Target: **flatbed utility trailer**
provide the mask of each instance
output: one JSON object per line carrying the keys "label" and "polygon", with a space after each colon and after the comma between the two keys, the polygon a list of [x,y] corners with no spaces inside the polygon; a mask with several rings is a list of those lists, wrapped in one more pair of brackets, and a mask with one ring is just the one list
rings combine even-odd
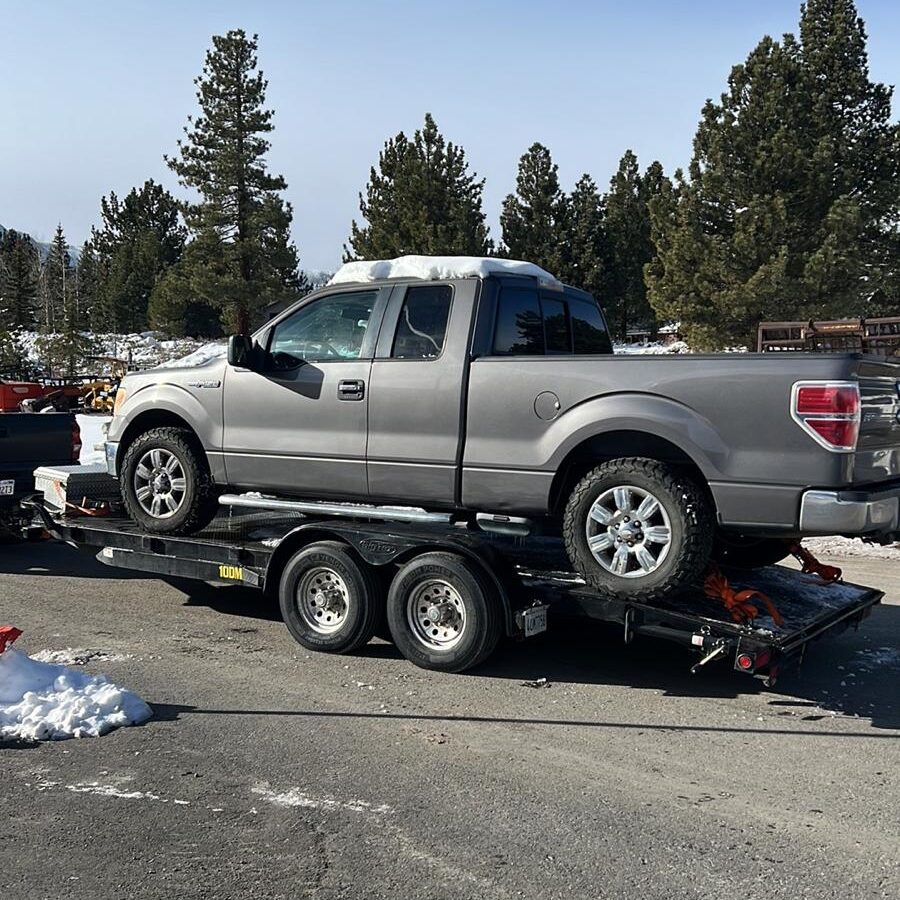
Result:
{"label": "flatbed utility trailer", "polygon": [[715,660],[728,660],[733,669],[761,678],[770,687],[786,665],[801,660],[810,641],[859,624],[884,595],[876,589],[847,583],[825,584],[820,577],[777,566],[749,571],[723,570],[733,588],[758,590],[771,599],[785,621],[777,626],[763,605],[752,623],[735,623],[722,603],[706,596],[701,586],[674,601],[650,603],[616,600],[586,585],[572,570],[560,540],[550,537],[499,535],[451,523],[387,521],[357,517],[294,514],[224,509],[209,527],[193,536],[153,535],[123,517],[60,516],[36,496],[24,502],[35,512],[35,526],[58,540],[94,553],[106,565],[171,577],[246,586],[277,594],[288,630],[304,647],[329,652],[351,652],[377,634],[389,633],[405,657],[421,667],[460,672],[485,660],[501,635],[530,638],[561,617],[574,617],[617,624],[626,643],[643,636],[681,643],[700,656],[692,672]]}

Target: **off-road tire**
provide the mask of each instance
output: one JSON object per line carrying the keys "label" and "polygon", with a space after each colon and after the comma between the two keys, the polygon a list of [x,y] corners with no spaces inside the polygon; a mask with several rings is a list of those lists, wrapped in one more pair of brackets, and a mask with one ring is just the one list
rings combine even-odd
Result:
{"label": "off-road tire", "polygon": [[714,559],[722,565],[743,569],[754,569],[775,565],[790,556],[793,540],[778,538],[756,538],[749,536],[719,532],[716,536],[713,554]]}
{"label": "off-road tire", "polygon": [[[382,583],[371,566],[361,559],[347,546],[337,541],[322,541],[310,545],[296,552],[285,565],[279,582],[278,595],[282,617],[292,637],[303,646],[313,651],[340,654],[350,653],[369,643],[382,619],[385,601]],[[306,574],[326,569],[338,574],[347,592],[344,620],[332,633],[323,633],[310,625],[300,609],[303,598],[297,595]]]}
{"label": "off-road tire", "polygon": [[[691,477],[676,467],[659,461],[643,458],[630,457],[610,460],[587,473],[573,489],[566,506],[563,521],[564,542],[572,565],[587,583],[604,593],[619,599],[645,602],[666,599],[679,594],[702,578],[708,566],[713,548],[715,517],[712,501],[704,489]],[[671,541],[667,555],[658,568],[644,576],[625,578],[604,569],[590,551],[586,534],[587,518],[596,499],[611,488],[623,485],[633,485],[650,492],[665,510],[670,522]]]}
{"label": "off-road tire", "polygon": [[[129,445],[122,462],[119,477],[123,502],[131,518],[145,530],[153,533],[185,535],[199,531],[211,522],[218,510],[217,495],[206,458],[194,435],[189,430],[175,427],[159,427],[147,431],[139,436]],[[157,447],[177,456],[185,477],[186,487],[182,504],[170,518],[156,518],[144,510],[137,498],[134,485],[134,471],[144,454]]]}
{"label": "off-road tire", "polygon": [[[404,657],[421,668],[447,672],[459,672],[472,668],[485,660],[495,649],[502,632],[502,612],[495,588],[477,566],[456,554],[440,552],[429,552],[418,556],[400,568],[392,582],[387,601],[387,620],[394,643]],[[450,584],[465,606],[466,619],[459,642],[448,649],[428,645],[413,629],[407,616],[409,600],[420,587],[436,579]]]}

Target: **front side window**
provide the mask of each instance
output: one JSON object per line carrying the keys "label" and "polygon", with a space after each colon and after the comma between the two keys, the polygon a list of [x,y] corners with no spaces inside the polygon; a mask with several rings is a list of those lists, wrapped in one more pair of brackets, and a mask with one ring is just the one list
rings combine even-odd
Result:
{"label": "front side window", "polygon": [[401,359],[427,359],[439,356],[443,348],[449,316],[453,289],[448,285],[427,285],[407,288],[392,348],[391,357]]}
{"label": "front side window", "polygon": [[345,293],[324,297],[302,307],[274,327],[269,347],[271,361],[274,368],[290,368],[302,362],[358,359],[378,291],[365,291],[356,293]]}

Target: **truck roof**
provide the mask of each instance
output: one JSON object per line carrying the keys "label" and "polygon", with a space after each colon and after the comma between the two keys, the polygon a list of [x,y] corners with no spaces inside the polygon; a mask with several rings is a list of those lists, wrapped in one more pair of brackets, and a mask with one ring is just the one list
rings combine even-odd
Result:
{"label": "truck roof", "polygon": [[388,260],[360,261],[345,263],[330,280],[329,284],[364,283],[393,279],[440,280],[474,277],[485,278],[494,275],[522,275],[536,278],[540,283],[560,288],[561,284],[553,275],[535,264],[523,261],[489,257],[408,255]]}

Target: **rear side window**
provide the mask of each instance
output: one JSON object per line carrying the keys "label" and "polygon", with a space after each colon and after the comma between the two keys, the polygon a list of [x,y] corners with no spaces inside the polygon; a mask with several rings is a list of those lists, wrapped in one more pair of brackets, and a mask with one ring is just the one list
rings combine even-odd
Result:
{"label": "rear side window", "polygon": [[569,302],[574,344],[574,353],[578,355],[599,354],[608,354],[612,352],[611,342],[603,319],[598,308],[594,303],[583,300],[572,298]]}
{"label": "rear side window", "polygon": [[400,314],[391,354],[392,358],[409,359],[425,359],[439,356],[443,348],[449,316],[453,289],[448,285],[428,285],[408,288]]}
{"label": "rear side window", "polygon": [[529,288],[503,288],[500,295],[494,344],[494,353],[500,355],[544,355],[544,339],[542,315],[537,291]]}
{"label": "rear side window", "polygon": [[612,347],[600,309],[592,302],[570,294],[563,296],[540,293],[534,288],[504,287],[500,293],[493,351],[494,355],[573,355],[606,354],[612,353]]}

